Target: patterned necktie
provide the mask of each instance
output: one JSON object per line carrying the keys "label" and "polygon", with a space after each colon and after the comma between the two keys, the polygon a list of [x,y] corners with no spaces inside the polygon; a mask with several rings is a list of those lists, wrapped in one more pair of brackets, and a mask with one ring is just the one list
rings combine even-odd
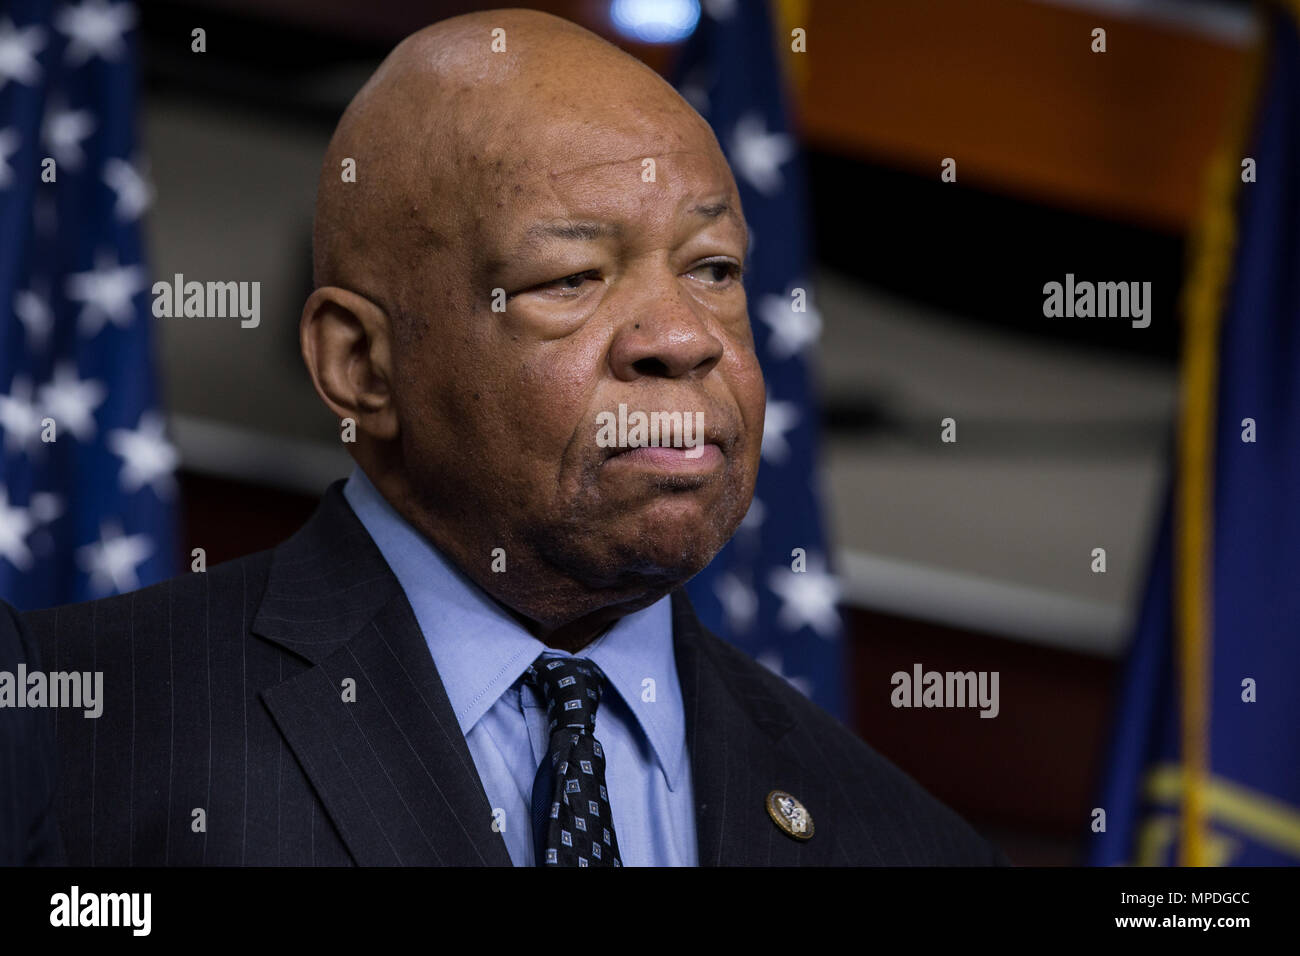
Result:
{"label": "patterned necktie", "polygon": [[533,787],[532,802],[535,845],[540,866],[621,866],[607,792],[603,748],[594,735],[595,719],[605,677],[596,665],[586,658],[548,658],[542,655],[527,669],[527,682],[538,689],[547,706],[549,726],[549,750],[540,767]]}

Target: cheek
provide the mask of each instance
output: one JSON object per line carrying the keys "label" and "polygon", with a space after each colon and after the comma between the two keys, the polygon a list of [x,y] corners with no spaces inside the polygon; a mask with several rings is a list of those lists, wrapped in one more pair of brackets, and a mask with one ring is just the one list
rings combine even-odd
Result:
{"label": "cheek", "polygon": [[755,354],[748,350],[742,350],[737,353],[737,359],[734,373],[735,395],[747,432],[761,436],[766,401],[765,385],[760,364]]}
{"label": "cheek", "polygon": [[514,411],[509,404],[514,397],[494,380],[496,372],[462,342],[425,338],[398,359],[401,426],[407,451],[426,468],[438,473],[444,481],[452,481],[454,475],[464,475],[464,481],[480,481],[487,461],[500,460],[501,435]]}
{"label": "cheek", "polygon": [[545,348],[537,354],[518,362],[518,372],[507,388],[510,394],[507,400],[515,415],[515,435],[521,447],[532,450],[534,456],[552,464],[552,468],[560,465],[567,454],[582,451],[587,443],[594,445],[596,432],[595,410],[591,406],[600,379],[596,356],[592,350]]}

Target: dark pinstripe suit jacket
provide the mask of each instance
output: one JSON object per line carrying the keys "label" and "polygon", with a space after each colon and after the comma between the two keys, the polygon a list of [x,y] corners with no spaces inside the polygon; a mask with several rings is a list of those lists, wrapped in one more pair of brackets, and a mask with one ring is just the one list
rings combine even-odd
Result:
{"label": "dark pinstripe suit jacket", "polygon": [[[503,839],[492,828],[491,808],[421,632],[398,582],[342,495],[340,482],[327,492],[317,512],[297,534],[278,547],[129,594],[25,615],[48,669],[104,671],[104,713],[96,720],[68,710],[56,714],[60,770],[57,807],[68,863],[103,865],[397,865],[511,865]],[[684,703],[697,809],[699,860],[706,865],[923,864],[977,865],[1004,862],[998,850],[847,730],[772,674],[703,629],[683,592],[673,593],[674,644]],[[816,831],[806,843],[787,836],[768,817],[764,799],[773,788],[788,791],[809,809]],[[343,681],[355,680],[355,702],[343,701]]]}
{"label": "dark pinstripe suit jacket", "polygon": [[[63,862],[54,813],[54,783],[56,774],[52,728],[53,719],[50,710],[2,707],[0,711],[0,866],[39,865],[56,865]],[[35,649],[20,628],[15,612],[7,605],[0,603],[0,671],[17,676],[21,665],[30,673],[41,669],[41,663]]]}

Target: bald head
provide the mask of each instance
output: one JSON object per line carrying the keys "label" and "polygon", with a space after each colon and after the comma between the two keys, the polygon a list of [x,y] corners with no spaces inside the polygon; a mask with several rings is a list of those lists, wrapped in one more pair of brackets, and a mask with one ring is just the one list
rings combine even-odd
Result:
{"label": "bald head", "polygon": [[[706,122],[652,69],[586,29],[550,14],[520,8],[471,13],[436,23],[408,37],[393,50],[347,108],[330,143],[319,179],[313,238],[315,284],[347,287],[385,306],[400,327],[426,331],[431,321],[427,302],[412,298],[403,287],[408,278],[440,256],[461,251],[473,243],[491,206],[518,200],[520,171],[540,169],[553,154],[569,155],[577,148],[569,123],[591,126],[628,113],[714,139]],[[355,163],[355,182],[343,176],[346,160]]]}

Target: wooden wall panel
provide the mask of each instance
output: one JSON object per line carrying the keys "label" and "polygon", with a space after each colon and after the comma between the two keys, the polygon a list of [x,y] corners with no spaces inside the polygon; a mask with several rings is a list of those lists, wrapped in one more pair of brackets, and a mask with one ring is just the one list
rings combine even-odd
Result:
{"label": "wooden wall panel", "polygon": [[[1165,24],[1102,16],[1084,10],[1025,0],[816,0],[810,4],[806,82],[799,99],[806,139],[817,146],[938,175],[940,159],[951,156],[958,161],[958,180],[1099,214],[1179,231],[1189,223],[1200,200],[1202,170],[1234,99],[1246,58],[1245,49]],[[1091,29],[1107,29],[1108,53],[1090,53]]]}

